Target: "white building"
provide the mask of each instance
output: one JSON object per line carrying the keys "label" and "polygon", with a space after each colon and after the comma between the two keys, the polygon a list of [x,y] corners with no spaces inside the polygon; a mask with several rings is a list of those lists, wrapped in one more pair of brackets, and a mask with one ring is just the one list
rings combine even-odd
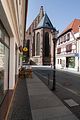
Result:
{"label": "white building", "polygon": [[59,68],[66,68],[71,69],[76,71],[80,71],[80,66],[79,68],[80,64],[80,37],[79,39],[80,35],[80,20],[78,19],[74,19],[71,23],[59,36],[57,41],[56,52],[56,67]]}
{"label": "white building", "polygon": [[[20,57],[19,59],[20,54],[22,54],[19,50],[19,46],[23,46],[23,42],[25,33],[25,28],[27,7],[27,0],[0,0],[0,105],[1,103],[2,102],[4,97],[9,91],[13,91],[13,90],[15,86],[16,80],[16,75],[18,75],[18,70],[20,67],[22,63],[21,61],[22,61]],[[2,119],[1,116],[0,114],[0,119]]]}

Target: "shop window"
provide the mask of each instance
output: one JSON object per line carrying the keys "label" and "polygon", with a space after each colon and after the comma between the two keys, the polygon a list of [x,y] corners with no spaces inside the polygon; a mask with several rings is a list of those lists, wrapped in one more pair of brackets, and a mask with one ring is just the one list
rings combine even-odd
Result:
{"label": "shop window", "polygon": [[5,37],[1,37],[0,40],[0,105],[8,89],[8,85],[9,81],[8,83],[9,69],[9,37],[2,23],[1,22],[0,20],[0,24],[1,36],[3,36]]}
{"label": "shop window", "polygon": [[9,49],[1,43],[0,44],[0,104],[5,94],[8,89],[8,70],[9,56]]}
{"label": "shop window", "polygon": [[66,60],[66,67],[73,68],[75,67],[75,57],[67,57]]}

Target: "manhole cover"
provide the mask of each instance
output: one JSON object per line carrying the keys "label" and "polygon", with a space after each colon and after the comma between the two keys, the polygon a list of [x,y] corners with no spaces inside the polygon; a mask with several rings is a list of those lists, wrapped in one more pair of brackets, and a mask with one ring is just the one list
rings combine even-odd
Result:
{"label": "manhole cover", "polygon": [[65,101],[65,103],[66,103],[71,107],[80,105],[77,103],[72,99],[68,99],[63,101]]}

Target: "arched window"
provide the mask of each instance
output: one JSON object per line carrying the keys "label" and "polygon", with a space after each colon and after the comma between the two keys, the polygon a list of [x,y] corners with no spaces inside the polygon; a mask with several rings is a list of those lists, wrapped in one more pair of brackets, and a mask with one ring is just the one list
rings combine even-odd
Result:
{"label": "arched window", "polygon": [[40,33],[38,32],[36,36],[36,56],[40,55]]}
{"label": "arched window", "polygon": [[45,34],[45,40],[44,47],[45,51],[44,49],[45,53],[45,57],[49,57],[50,48],[49,43],[49,33],[47,31]]}

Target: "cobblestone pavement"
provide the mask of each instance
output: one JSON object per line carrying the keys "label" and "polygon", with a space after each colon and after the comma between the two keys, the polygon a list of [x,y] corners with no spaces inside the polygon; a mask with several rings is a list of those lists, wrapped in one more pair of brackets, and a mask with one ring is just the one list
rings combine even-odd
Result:
{"label": "cobblestone pavement", "polygon": [[26,79],[23,79],[19,80],[15,93],[12,106],[8,117],[8,120],[32,120],[32,118],[30,106],[28,94],[26,83]]}

